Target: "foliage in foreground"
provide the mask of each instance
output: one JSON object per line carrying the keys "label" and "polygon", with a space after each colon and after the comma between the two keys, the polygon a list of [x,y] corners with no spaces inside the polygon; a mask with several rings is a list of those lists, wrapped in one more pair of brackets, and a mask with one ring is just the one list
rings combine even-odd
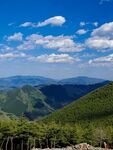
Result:
{"label": "foliage in foreground", "polygon": [[32,147],[38,147],[43,148],[50,147],[65,147],[68,145],[73,145],[85,142],[94,146],[101,146],[103,141],[110,143],[108,144],[112,144],[113,138],[113,128],[112,124],[108,126],[98,126],[94,123],[76,124],[71,125],[67,124],[63,125],[59,124],[57,124],[53,122],[46,124],[39,122],[36,121],[30,122],[23,118],[18,119],[20,120],[1,121],[0,124],[0,144],[3,149],[14,149],[18,150],[23,147],[25,148],[23,149],[29,149]]}

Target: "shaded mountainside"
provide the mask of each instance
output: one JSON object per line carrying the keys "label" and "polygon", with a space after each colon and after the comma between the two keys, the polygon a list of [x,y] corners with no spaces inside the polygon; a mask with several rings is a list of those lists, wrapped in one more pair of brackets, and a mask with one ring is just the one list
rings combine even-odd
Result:
{"label": "shaded mountainside", "polygon": [[16,88],[11,90],[0,92],[0,108],[2,112],[6,112],[14,115],[18,117],[24,114],[30,119],[37,119],[41,117],[45,116],[51,113],[56,110],[61,108],[84,95],[92,91],[93,90],[98,88],[106,84],[107,84],[107,82],[103,82],[105,83],[90,85],[53,85],[39,86],[33,87],[29,85],[24,86],[20,88]]}
{"label": "shaded mountainside", "polygon": [[64,123],[76,123],[86,121],[91,121],[102,120],[103,123],[108,121],[109,122],[113,121],[113,82],[107,85],[96,90],[86,95],[66,106],[62,109],[45,118],[44,121],[52,121]]}
{"label": "shaded mountainside", "polygon": [[58,109],[61,108],[66,105],[72,102],[72,101],[77,99],[98,88],[102,86],[107,84],[109,82],[104,82],[102,83],[90,85],[67,85],[69,84],[65,85],[54,85],[42,86],[40,89],[41,92],[47,97],[46,102],[51,105],[54,109]]}

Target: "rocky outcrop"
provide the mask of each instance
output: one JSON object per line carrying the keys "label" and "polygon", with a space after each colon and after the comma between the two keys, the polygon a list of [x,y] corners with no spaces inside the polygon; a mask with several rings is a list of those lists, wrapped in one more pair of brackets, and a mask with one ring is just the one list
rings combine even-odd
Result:
{"label": "rocky outcrop", "polygon": [[[108,149],[102,148],[94,147],[86,143],[80,143],[82,144],[78,144],[74,146],[69,146],[65,148],[54,148],[50,149],[48,148],[44,149],[40,149],[39,147],[39,149],[35,148],[31,149],[34,150],[108,150]],[[109,150],[110,150],[111,149],[109,149]]]}
{"label": "rocky outcrop", "polygon": [[75,149],[73,150],[95,150],[95,147],[92,146],[86,143],[82,143],[77,145],[76,144],[73,148]]}

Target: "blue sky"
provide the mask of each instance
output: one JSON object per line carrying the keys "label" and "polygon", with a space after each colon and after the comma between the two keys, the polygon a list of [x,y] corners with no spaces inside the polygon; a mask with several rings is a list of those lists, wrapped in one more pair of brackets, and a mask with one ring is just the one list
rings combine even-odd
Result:
{"label": "blue sky", "polygon": [[0,77],[3,77],[17,75],[37,75],[55,78],[63,78],[79,76],[88,76],[109,79],[113,79],[113,16],[113,0],[11,0],[0,0],[0,19],[1,17],[0,29]]}

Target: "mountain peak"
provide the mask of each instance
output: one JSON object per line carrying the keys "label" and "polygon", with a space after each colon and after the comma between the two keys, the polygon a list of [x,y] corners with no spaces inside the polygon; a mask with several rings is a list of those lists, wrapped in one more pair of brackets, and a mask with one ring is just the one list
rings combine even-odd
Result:
{"label": "mountain peak", "polygon": [[60,80],[60,82],[58,83],[65,84],[63,83],[68,84],[73,84],[84,85],[95,84],[103,82],[107,81],[106,80],[92,77],[82,76],[77,76],[79,77],[74,77]]}

